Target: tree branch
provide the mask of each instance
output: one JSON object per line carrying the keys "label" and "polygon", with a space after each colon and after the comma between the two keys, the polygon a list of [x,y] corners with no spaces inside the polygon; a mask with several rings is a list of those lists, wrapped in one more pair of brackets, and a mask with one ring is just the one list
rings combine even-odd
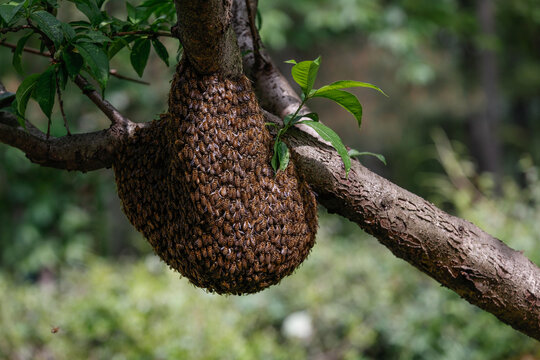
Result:
{"label": "tree branch", "polygon": [[[134,123],[127,119],[123,118],[115,123],[108,129],[90,133],[59,137],[49,137],[27,121],[25,125],[26,129],[22,128],[12,114],[0,111],[0,142],[21,149],[31,161],[40,165],[61,169],[76,170],[84,172],[111,167],[116,149],[122,140],[134,134],[136,130],[147,127],[149,123]],[[0,95],[6,91],[0,82]]]}
{"label": "tree branch", "polygon": [[[286,139],[299,172],[304,176],[318,195],[318,201],[330,211],[341,215],[353,221],[377,239],[398,257],[403,259],[457,293],[471,303],[495,315],[502,321],[530,336],[540,340],[540,269],[521,253],[514,250],[469,222],[452,216],[437,208],[432,204],[373,173],[354,160],[348,177],[346,177],[341,159],[336,151],[299,129],[295,129]],[[258,68],[252,52],[243,57],[244,67],[255,82],[263,107],[282,118],[298,105],[300,101],[286,80],[269,59],[268,55],[261,51],[267,63]],[[234,26],[242,52],[254,51],[244,0],[234,0]],[[266,113],[268,121],[280,123],[280,119],[270,113]]]}
{"label": "tree branch", "polygon": [[111,120],[112,124],[128,124],[132,122],[123,116],[117,109],[100,95],[89,82],[80,75],[77,75],[74,80],[75,83],[90,100]]}
{"label": "tree branch", "polygon": [[174,37],[176,36],[171,33],[162,31],[144,30],[138,30],[134,31],[118,32],[112,34],[113,37],[119,37],[131,35],[148,35],[160,37]]}

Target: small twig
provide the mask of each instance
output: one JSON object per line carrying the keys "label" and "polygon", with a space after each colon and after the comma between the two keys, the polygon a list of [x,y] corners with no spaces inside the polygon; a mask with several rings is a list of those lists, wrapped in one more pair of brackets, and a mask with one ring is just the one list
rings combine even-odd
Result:
{"label": "small twig", "polygon": [[150,83],[145,81],[129,77],[119,74],[118,73],[116,69],[111,69],[110,72],[111,76],[113,76],[120,79],[129,81],[144,85],[150,85]]}
{"label": "small twig", "polygon": [[[51,57],[51,54],[48,52],[42,52],[36,49],[28,47],[24,47],[23,50],[25,52],[30,53],[41,56],[47,57]],[[16,49],[16,45],[14,44],[8,43],[4,41],[0,41],[0,46],[3,46],[11,49],[14,50]]]}
{"label": "small twig", "polygon": [[[116,69],[111,69],[110,71],[110,75],[120,79],[129,81],[145,85],[149,85],[151,84],[145,81],[132,78],[119,74],[118,73]],[[50,58],[51,56],[49,52],[41,52],[38,50],[33,48],[25,47],[24,46],[23,51],[32,54]],[[2,41],[1,43],[0,41],[0,46],[3,46],[11,49],[14,50],[16,49],[16,45]]]}
{"label": "small twig", "polygon": [[27,29],[32,28],[32,26],[28,25],[22,25],[18,26],[10,28],[0,28],[0,33],[5,34],[9,32],[16,32]]}
{"label": "small twig", "polygon": [[80,75],[77,75],[74,80],[75,84],[82,90],[83,94],[87,96],[111,121],[113,125],[120,124],[127,124],[131,123],[130,120],[125,117],[109,102],[102,97],[99,92],[95,90],[85,78]]}
{"label": "small twig", "polygon": [[139,30],[135,31],[120,32],[112,33],[111,36],[114,37],[118,37],[132,35],[148,35],[166,37],[175,37],[172,33],[168,32],[161,31],[143,30]]}
{"label": "small twig", "polygon": [[245,0],[245,3],[248,14],[249,21],[249,25],[251,33],[253,44],[253,50],[255,59],[256,67],[260,67],[261,61],[265,61],[260,52],[260,44],[261,40],[258,32],[256,28],[255,21],[256,12],[253,11],[250,0]]}
{"label": "small twig", "polygon": [[[61,92],[58,76],[55,74],[56,85],[57,95],[59,103],[60,110],[63,118],[65,128],[66,128],[68,136],[72,136],[71,135],[68,122],[67,123],[67,118],[65,114]],[[49,127],[50,125],[50,118],[49,120]]]}

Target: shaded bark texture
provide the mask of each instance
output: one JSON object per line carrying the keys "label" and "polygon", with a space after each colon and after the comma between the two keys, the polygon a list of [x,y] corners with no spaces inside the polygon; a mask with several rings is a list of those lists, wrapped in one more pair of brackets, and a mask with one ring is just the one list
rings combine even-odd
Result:
{"label": "shaded bark texture", "polygon": [[[469,222],[449,215],[425,200],[380,177],[354,160],[350,174],[346,177],[341,159],[335,151],[315,137],[300,129],[295,129],[286,139],[291,149],[295,165],[318,195],[318,201],[328,209],[353,221],[374,236],[397,256],[407,261],[468,301],[493,314],[516,329],[536,339],[540,339],[540,269],[519,252],[515,251]],[[231,20],[242,52],[251,51],[243,59],[244,72],[253,80],[267,120],[280,123],[280,118],[298,106],[299,100],[290,85],[278,71],[264,50],[254,51],[253,37],[245,0],[236,0],[230,13],[230,1],[176,0],[179,18],[194,27],[192,31],[176,27],[176,32],[183,41],[188,57],[202,73],[218,71],[233,75],[239,72],[238,52],[230,50],[235,47],[230,25],[226,25],[228,16]],[[114,160],[116,147],[121,138],[129,138],[137,125],[123,118],[115,122],[111,117],[112,127],[101,132],[46,140],[32,129],[26,132],[8,115],[0,112],[0,141],[22,149],[31,160],[47,166],[86,171],[110,166]],[[37,144],[55,150],[44,155],[41,150],[36,151],[32,144]],[[95,98],[104,112],[104,99]],[[197,48],[204,50],[190,56],[190,51]],[[200,7],[207,9],[206,13],[199,12]]]}

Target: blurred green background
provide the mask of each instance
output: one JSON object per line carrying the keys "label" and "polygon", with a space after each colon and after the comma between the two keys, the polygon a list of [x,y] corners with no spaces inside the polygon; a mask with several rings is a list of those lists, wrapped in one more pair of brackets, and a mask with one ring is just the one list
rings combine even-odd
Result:
{"label": "blurred green background", "polygon": [[[130,226],[121,211],[110,169],[84,174],[47,169],[30,163],[21,152],[0,144],[0,359],[521,359],[540,359],[540,345],[471,305],[399,259],[350,222],[321,210],[317,243],[307,261],[291,276],[262,293],[242,297],[210,295],[190,284],[159,261],[143,238]],[[364,164],[403,187],[425,197],[452,214],[464,217],[540,264],[540,57],[540,3],[536,0],[296,0],[260,0],[263,42],[286,75],[291,67],[281,62],[288,59],[307,60],[322,54],[322,65],[317,86],[345,78],[375,83],[391,96],[386,98],[368,90],[355,91],[364,107],[364,122],[359,132],[352,117],[338,106],[315,101],[311,105],[325,123],[334,128],[352,148],[385,154],[388,167],[370,158],[361,159]],[[171,72],[153,53],[143,78],[152,84],[146,87],[112,78],[106,97],[134,121],[149,121],[165,110]],[[72,86],[64,102],[71,127],[80,132],[108,127],[108,121]],[[10,49],[0,48],[0,77],[10,92],[15,90],[22,79],[11,70]],[[113,65],[121,74],[136,77],[126,52],[116,56]],[[29,72],[41,70],[46,63],[25,54],[22,62]],[[29,118],[43,129],[47,126],[36,104],[29,104]],[[58,112],[53,117],[53,135],[65,134]],[[167,46],[173,55],[178,44],[169,40]],[[107,6],[115,10],[122,2],[111,0]],[[73,16],[69,5],[60,16]]]}

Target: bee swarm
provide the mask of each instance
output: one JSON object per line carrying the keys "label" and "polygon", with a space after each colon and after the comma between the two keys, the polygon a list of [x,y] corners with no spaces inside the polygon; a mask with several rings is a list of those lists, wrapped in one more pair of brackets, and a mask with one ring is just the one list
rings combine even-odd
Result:
{"label": "bee swarm", "polygon": [[217,75],[200,75],[185,61],[179,65],[172,86],[169,99],[169,112],[122,146],[114,167],[118,189],[125,213],[134,226],[146,237],[158,255],[171,267],[177,270],[194,284],[220,294],[254,293],[278,282],[293,271],[307,256],[314,243],[317,224],[316,201],[307,184],[299,178],[292,163],[276,175],[270,165],[272,154],[272,138],[265,127],[264,118],[248,79],[244,77],[232,79]]}

